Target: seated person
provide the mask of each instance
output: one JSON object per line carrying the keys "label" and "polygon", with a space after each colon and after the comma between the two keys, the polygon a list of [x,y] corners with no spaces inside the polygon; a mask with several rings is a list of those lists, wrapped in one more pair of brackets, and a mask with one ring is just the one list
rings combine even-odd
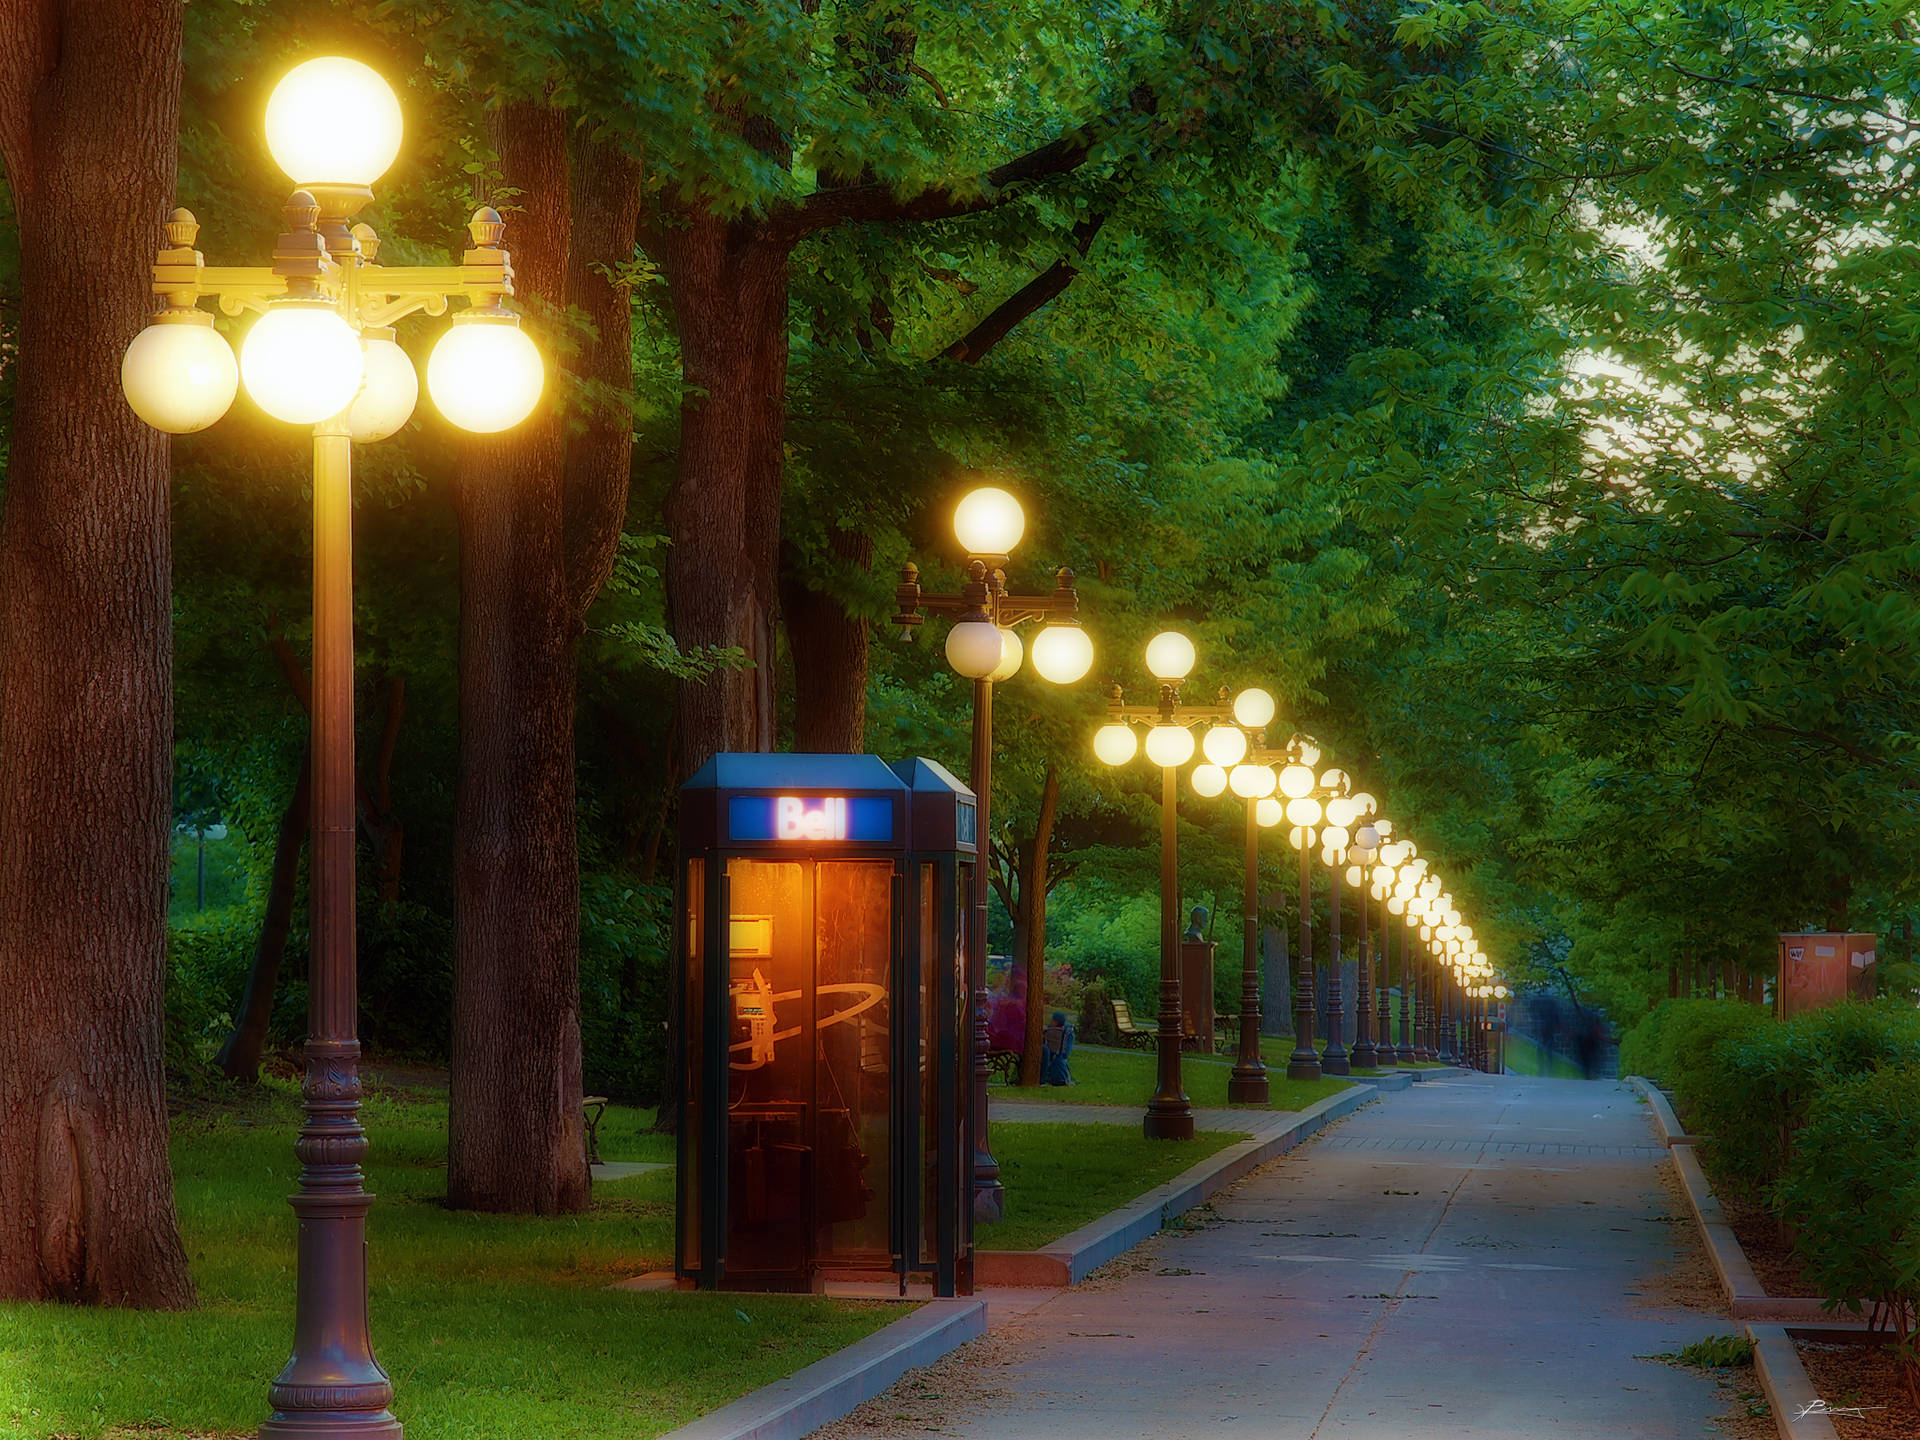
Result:
{"label": "seated person", "polygon": [[1064,1012],[1055,1011],[1051,1017],[1051,1023],[1043,1030],[1040,1084],[1065,1086],[1074,1084],[1067,1061],[1073,1044],[1073,1036]]}

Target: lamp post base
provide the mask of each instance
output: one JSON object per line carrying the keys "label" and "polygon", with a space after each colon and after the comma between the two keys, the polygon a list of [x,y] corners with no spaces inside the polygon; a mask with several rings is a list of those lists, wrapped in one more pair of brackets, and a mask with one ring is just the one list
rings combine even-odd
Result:
{"label": "lamp post base", "polygon": [[973,1213],[976,1224],[987,1224],[998,1223],[1005,1218],[1005,1188],[998,1180],[987,1184],[977,1185],[973,1193]]}
{"label": "lamp post base", "polygon": [[1270,1084],[1267,1070],[1262,1066],[1256,1069],[1243,1070],[1237,1067],[1230,1076],[1228,1088],[1228,1103],[1267,1105],[1270,1099]]}
{"label": "lamp post base", "polygon": [[376,1412],[348,1411],[276,1412],[260,1426],[260,1440],[402,1440],[403,1426],[388,1411],[381,1410]]}
{"label": "lamp post base", "polygon": [[1366,1069],[1379,1068],[1379,1055],[1371,1040],[1364,1039],[1357,1042],[1350,1054],[1350,1062],[1352,1066]]}
{"label": "lamp post base", "polygon": [[1157,1100],[1150,1101],[1143,1122],[1143,1137],[1152,1140],[1189,1140],[1194,1137],[1195,1125],[1191,1107],[1164,1106]]}
{"label": "lamp post base", "polygon": [[1326,1075],[1344,1076],[1350,1074],[1350,1060],[1345,1048],[1336,1041],[1328,1045],[1321,1057],[1321,1070]]}
{"label": "lamp post base", "polygon": [[1289,1059],[1287,1074],[1288,1080],[1307,1081],[1316,1081],[1322,1078],[1322,1065],[1318,1052],[1310,1048],[1295,1049]]}

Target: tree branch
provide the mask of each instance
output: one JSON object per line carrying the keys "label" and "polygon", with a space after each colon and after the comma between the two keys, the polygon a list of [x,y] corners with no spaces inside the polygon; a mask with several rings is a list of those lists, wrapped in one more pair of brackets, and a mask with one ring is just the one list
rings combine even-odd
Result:
{"label": "tree branch", "polygon": [[[1063,256],[991,312],[944,352],[947,358],[963,363],[977,363],[1015,328],[1064,292],[1081,271],[1075,261]],[[1107,216],[1103,213],[1077,224],[1073,232],[1078,256],[1083,260]]]}

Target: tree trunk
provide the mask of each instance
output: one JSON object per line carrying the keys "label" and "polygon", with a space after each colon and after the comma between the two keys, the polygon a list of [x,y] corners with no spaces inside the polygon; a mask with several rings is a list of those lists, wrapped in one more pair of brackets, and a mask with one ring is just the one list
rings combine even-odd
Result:
{"label": "tree trunk", "polygon": [[[812,584],[792,546],[783,547],[784,564],[781,579],[781,611],[793,665],[795,684],[795,749],[803,753],[859,753],[863,751],[870,625],[866,619],[850,615],[839,600]],[[836,556],[863,569],[870,568],[874,544],[870,535],[834,526],[829,531],[829,543]]]}
{"label": "tree trunk", "polygon": [[1056,817],[1061,778],[1056,764],[1049,762],[1044,778],[1042,798],[1033,836],[1025,853],[1020,889],[1026,928],[1024,958],[1026,977],[1025,1037],[1019,1082],[1023,1086],[1039,1085],[1042,1038],[1045,1022],[1045,986],[1046,920],[1050,840]]}
{"label": "tree trunk", "polygon": [[[457,903],[447,1199],[450,1207],[551,1215],[586,1209],[590,1199],[584,1136],[578,973],[578,873],[574,763],[574,610],[564,554],[564,446],[558,416],[546,405],[515,431],[466,445],[460,492],[460,744],[455,843]],[[520,194],[507,231],[519,296],[557,306],[563,299],[569,240],[568,127],[563,113],[513,102],[494,114],[502,181]]]}
{"label": "tree trunk", "polygon": [[303,750],[293,796],[283,812],[278,829],[272,873],[261,927],[237,1021],[215,1062],[230,1079],[251,1083],[257,1080],[276,995],[279,971],[291,929],[300,860],[309,824],[311,792],[311,748]]}
{"label": "tree trunk", "polygon": [[0,32],[0,152],[18,219],[20,246],[19,358],[0,552],[0,1298],[183,1308],[196,1301],[175,1214],[167,1141],[162,1030],[171,797],[171,627],[167,441],[132,415],[119,388],[121,354],[153,307],[148,272],[173,198],[183,9],[171,0],[129,0],[113,6],[43,0],[11,6]]}
{"label": "tree trunk", "polygon": [[670,284],[685,386],[675,478],[668,499],[668,596],[674,634],[681,647],[731,647],[741,652],[746,663],[679,686],[681,772],[691,776],[714,752],[773,750],[774,612],[776,604],[788,338],[788,246],[702,210],[668,217],[654,232],[650,244]]}
{"label": "tree trunk", "polygon": [[630,298],[601,272],[631,259],[639,201],[639,170],[625,155],[589,141],[582,144],[580,184],[569,187],[569,117],[545,107],[511,103],[497,113],[495,138],[505,182],[520,191],[522,208],[508,230],[518,293],[560,310],[563,300],[583,310],[596,329],[573,367],[589,392],[586,414],[568,441],[550,408],[508,437],[470,445],[461,497],[461,750],[455,859],[458,894],[448,1191],[454,1207],[549,1215],[585,1209],[590,1199],[583,1123],[579,980],[579,879],[575,793],[576,649],[585,614],[611,570],[624,518],[631,462]]}

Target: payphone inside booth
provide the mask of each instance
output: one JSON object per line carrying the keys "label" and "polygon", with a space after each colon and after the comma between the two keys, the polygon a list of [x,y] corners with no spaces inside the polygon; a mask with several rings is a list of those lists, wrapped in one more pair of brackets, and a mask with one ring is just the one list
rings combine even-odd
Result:
{"label": "payphone inside booth", "polygon": [[685,1010],[676,1269],[707,1288],[814,1289],[828,1278],[926,1275],[940,1295],[971,1289],[965,942],[967,888],[976,849],[972,792],[934,763],[848,755],[722,754],[711,759],[681,791],[677,963]]}

